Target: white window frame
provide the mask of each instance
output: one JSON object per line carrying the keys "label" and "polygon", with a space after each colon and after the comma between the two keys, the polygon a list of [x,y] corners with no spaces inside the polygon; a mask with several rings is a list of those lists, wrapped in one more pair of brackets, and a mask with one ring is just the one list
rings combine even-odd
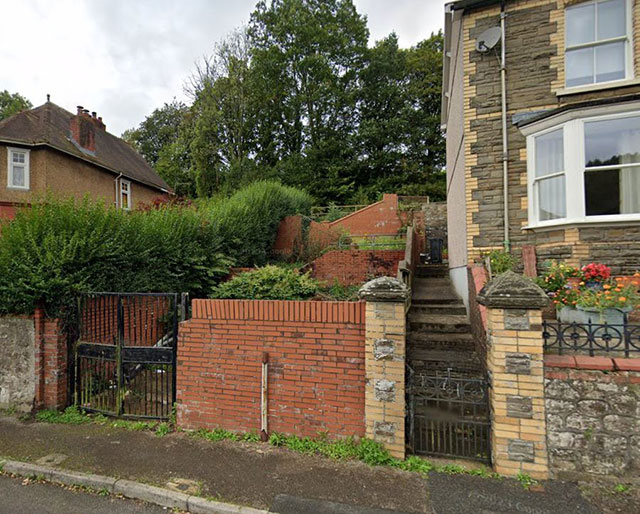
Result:
{"label": "white window frame", "polygon": [[[30,190],[30,150],[21,148],[16,148],[8,147],[7,152],[7,188],[17,190]],[[24,186],[15,185],[13,179],[13,169],[14,165],[13,160],[13,155],[17,153],[23,154],[25,158],[24,167]]]}
{"label": "white window frame", "polygon": [[[538,228],[551,227],[572,224],[591,224],[640,222],[640,213],[609,215],[586,216],[584,174],[586,170],[585,153],[584,124],[591,121],[602,121],[627,117],[640,116],[640,105],[636,104],[634,108],[621,111],[619,106],[615,107],[612,112],[608,112],[604,109],[596,109],[590,113],[582,111],[565,113],[554,120],[550,119],[539,123],[537,130],[533,126],[522,131],[527,137],[527,168],[528,218],[529,224],[526,228]],[[535,138],[546,133],[559,129],[563,129],[564,143],[564,152],[566,204],[566,217],[552,220],[540,221],[539,216],[535,184],[536,180],[535,171]]]}
{"label": "white window frame", "polygon": [[[126,210],[131,210],[132,206],[132,200],[131,181],[120,178],[119,195],[119,205],[121,209]],[[123,207],[123,197],[126,196],[128,201],[127,203],[127,207]],[[122,190],[125,183],[127,186],[127,191]]]}
{"label": "white window frame", "polygon": [[[564,60],[565,76],[565,89],[567,92],[575,90],[587,90],[596,89],[620,82],[628,81],[634,79],[633,38],[633,0],[625,0],[626,34],[622,36],[570,46],[567,45],[568,28],[567,30],[568,21],[567,12],[574,8],[581,7],[591,4],[596,4],[605,2],[608,0],[592,0],[583,2],[565,8],[565,40],[564,44],[565,50]],[[585,48],[593,48],[615,42],[625,42],[625,76],[620,79],[615,79],[610,81],[596,82],[573,86],[567,86],[567,61],[566,57],[567,51]],[[595,21],[597,31],[597,7]],[[594,73],[596,73],[595,61],[594,63]]]}

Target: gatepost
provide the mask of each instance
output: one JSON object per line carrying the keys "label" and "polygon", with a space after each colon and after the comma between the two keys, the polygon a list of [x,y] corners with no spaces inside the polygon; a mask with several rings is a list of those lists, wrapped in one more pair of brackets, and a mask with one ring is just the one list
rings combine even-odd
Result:
{"label": "gatepost", "polygon": [[405,381],[406,333],[405,310],[409,290],[401,281],[388,277],[381,277],[366,283],[359,291],[359,297],[366,301],[365,336],[365,371],[366,375],[365,398],[365,412],[366,436],[383,444],[393,457],[404,459],[405,455]]}
{"label": "gatepost", "polygon": [[543,291],[529,279],[509,271],[494,279],[485,286],[477,297],[478,302],[487,307],[488,334],[487,367],[491,379],[490,400],[492,419],[492,461],[496,472],[508,476],[517,476],[520,472],[536,479],[547,479],[549,474],[546,441],[546,423],[544,397],[543,343],[541,309],[550,301]]}

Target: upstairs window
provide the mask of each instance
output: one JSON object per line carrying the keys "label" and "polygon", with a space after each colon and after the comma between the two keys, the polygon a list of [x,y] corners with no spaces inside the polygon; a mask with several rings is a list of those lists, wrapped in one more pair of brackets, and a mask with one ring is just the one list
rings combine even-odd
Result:
{"label": "upstairs window", "polygon": [[120,208],[127,210],[130,210],[131,206],[131,186],[130,181],[125,180],[121,179],[120,182]]}
{"label": "upstairs window", "polygon": [[629,0],[595,0],[567,8],[565,17],[566,31],[565,65],[566,87],[576,87],[625,79],[631,77],[631,65]]}
{"label": "upstairs window", "polygon": [[7,186],[12,189],[19,189],[28,190],[30,186],[29,150],[18,149],[14,148],[8,148],[8,182]]}

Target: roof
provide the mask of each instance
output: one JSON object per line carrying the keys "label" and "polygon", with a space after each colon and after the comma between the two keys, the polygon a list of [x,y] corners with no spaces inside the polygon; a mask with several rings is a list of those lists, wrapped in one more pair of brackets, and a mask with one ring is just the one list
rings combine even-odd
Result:
{"label": "roof", "polygon": [[71,139],[70,124],[75,115],[51,102],[47,102],[39,107],[19,113],[0,122],[0,142],[17,143],[30,146],[48,146],[105,169],[116,174],[121,174],[127,178],[155,188],[167,191],[170,189],[166,182],[160,177],[138,152],[123,140],[99,128],[95,129],[95,152],[87,152]]}

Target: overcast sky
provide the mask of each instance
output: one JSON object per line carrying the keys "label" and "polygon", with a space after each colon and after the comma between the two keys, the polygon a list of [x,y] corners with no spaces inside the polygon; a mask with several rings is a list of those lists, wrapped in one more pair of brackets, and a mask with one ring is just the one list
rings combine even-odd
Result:
{"label": "overcast sky", "polygon": [[[75,105],[81,105],[103,117],[109,132],[119,135],[126,129],[136,126],[154,109],[175,98],[184,99],[182,85],[192,70],[195,61],[205,54],[209,54],[213,45],[236,27],[247,22],[257,0],[0,0],[3,23],[0,34],[0,89],[20,93],[30,99],[35,106],[43,104],[49,92],[53,102],[75,113]],[[402,46],[410,46],[442,28],[444,0],[354,0],[359,12],[367,16],[372,42],[396,31]]]}

